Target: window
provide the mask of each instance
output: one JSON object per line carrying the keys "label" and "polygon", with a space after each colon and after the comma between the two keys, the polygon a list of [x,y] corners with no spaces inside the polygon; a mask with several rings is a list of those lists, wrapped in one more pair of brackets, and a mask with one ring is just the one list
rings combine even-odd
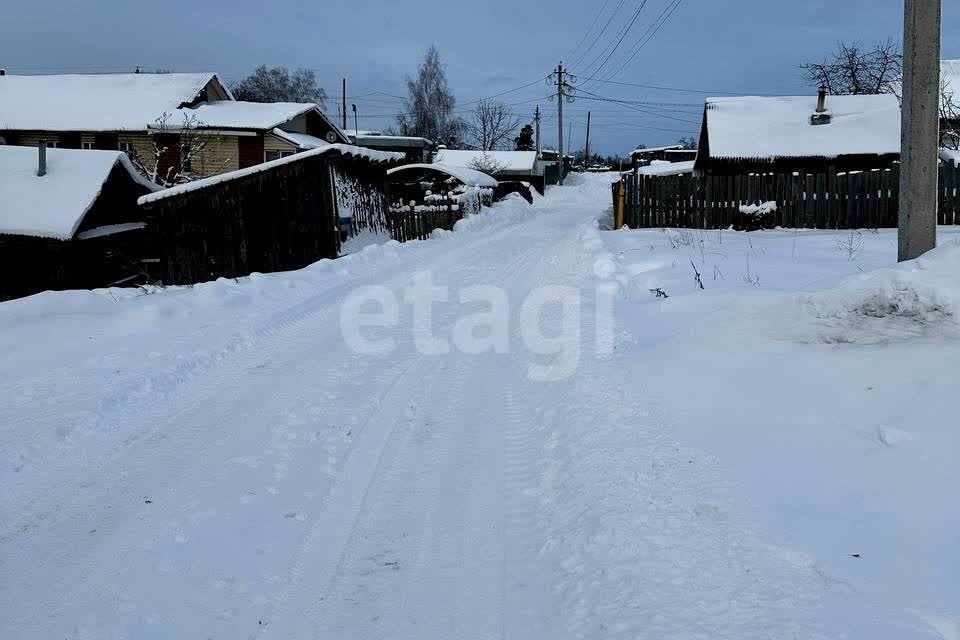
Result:
{"label": "window", "polygon": [[133,147],[131,143],[127,141],[120,141],[118,145],[120,151],[125,152],[128,156],[132,156],[134,151]]}
{"label": "window", "polygon": [[81,143],[81,148],[84,150],[93,150],[94,148],[94,142],[85,141]]}
{"label": "window", "polygon": [[296,153],[292,151],[280,151],[266,150],[264,156],[266,162],[290,156]]}
{"label": "window", "polygon": [[59,144],[59,142],[58,141],[46,140],[46,144],[47,148],[58,148]]}

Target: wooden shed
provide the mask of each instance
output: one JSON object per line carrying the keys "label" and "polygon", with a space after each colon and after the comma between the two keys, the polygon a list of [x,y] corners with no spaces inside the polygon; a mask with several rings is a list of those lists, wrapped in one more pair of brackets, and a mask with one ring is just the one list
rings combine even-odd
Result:
{"label": "wooden shed", "polygon": [[402,160],[403,155],[369,150],[349,145],[334,144],[150,194],[138,200],[151,227],[156,232],[161,250],[160,271],[163,284],[188,284],[223,277],[239,277],[255,272],[270,272],[299,269],[323,258],[337,258],[344,235],[369,227],[384,227],[387,213],[386,169]]}
{"label": "wooden shed", "polygon": [[[112,286],[141,284],[153,280],[154,250],[142,213],[137,206],[137,198],[157,189],[138,174],[125,154],[117,151],[102,151],[0,146],[0,301],[52,289],[87,289]],[[41,153],[45,161],[41,167]]]}

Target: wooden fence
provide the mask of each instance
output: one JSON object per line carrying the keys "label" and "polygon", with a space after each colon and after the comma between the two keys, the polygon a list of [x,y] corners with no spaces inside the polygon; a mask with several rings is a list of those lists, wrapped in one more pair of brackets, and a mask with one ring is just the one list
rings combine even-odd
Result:
{"label": "wooden fence", "polygon": [[431,194],[429,191],[425,196],[421,196],[420,203],[412,199],[405,205],[398,201],[390,207],[387,219],[387,224],[391,237],[400,242],[427,239],[436,228],[451,231],[456,223],[468,215],[479,213],[481,207],[492,205],[492,189],[476,189],[460,193]]}
{"label": "wooden fence", "polygon": [[[899,164],[890,169],[843,173],[832,172],[811,174],[775,173],[732,176],[649,176],[630,173],[614,186],[614,205],[619,222],[633,228],[651,228],[664,227],[713,229],[733,227],[746,230],[777,227],[797,228],[842,229],[894,227],[898,226],[899,186]],[[960,224],[960,169],[952,164],[940,167],[938,225]],[[766,203],[777,203],[761,208],[760,212],[741,209]]]}
{"label": "wooden fence", "polygon": [[408,205],[395,205],[391,207],[388,216],[388,226],[391,237],[400,242],[419,239],[427,239],[435,229],[453,230],[454,225],[466,215],[479,208],[479,194],[468,193],[456,195],[451,194],[434,196],[428,195],[423,204],[417,204],[413,201]]}

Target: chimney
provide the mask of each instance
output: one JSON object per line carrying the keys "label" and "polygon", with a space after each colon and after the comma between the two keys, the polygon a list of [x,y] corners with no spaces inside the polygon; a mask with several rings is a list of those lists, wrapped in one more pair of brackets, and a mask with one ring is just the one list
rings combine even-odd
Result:
{"label": "chimney", "polygon": [[6,74],[6,69],[4,68],[0,68],[0,76],[5,76]]}
{"label": "chimney", "polygon": [[817,106],[814,114],[811,115],[810,124],[814,126],[830,124],[832,119],[831,115],[826,108],[826,102],[827,90],[825,86],[821,84],[818,94]]}
{"label": "chimney", "polygon": [[40,140],[38,150],[39,152],[37,176],[41,177],[46,175],[47,169],[46,154],[47,148],[47,144],[46,140]]}

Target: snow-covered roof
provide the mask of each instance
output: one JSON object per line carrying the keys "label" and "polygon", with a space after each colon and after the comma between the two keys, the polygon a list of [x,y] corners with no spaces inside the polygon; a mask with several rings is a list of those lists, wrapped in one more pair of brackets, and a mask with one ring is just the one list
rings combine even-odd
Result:
{"label": "snow-covered roof", "polygon": [[683,149],[682,145],[672,145],[668,146],[647,148],[638,148],[631,152],[631,155],[648,153],[665,152],[665,151],[682,150]]}
{"label": "snow-covered roof", "polygon": [[0,234],[33,236],[67,240],[73,237],[85,216],[95,202],[105,182],[116,165],[120,163],[133,179],[152,191],[158,188],[142,177],[134,168],[125,153],[114,151],[47,149],[47,174],[41,177],[37,173],[39,150],[34,147],[0,145]]}
{"label": "snow-covered roof", "polygon": [[435,162],[431,164],[410,164],[388,170],[387,174],[392,175],[402,171],[421,169],[429,169],[439,171],[453,177],[461,182],[466,186],[494,188],[498,185],[498,181],[487,174],[471,168]]}
{"label": "snow-covered roof", "polygon": [[462,167],[469,167],[477,164],[484,166],[491,164],[501,167],[503,172],[534,173],[537,156],[536,151],[501,151],[455,150],[444,149],[437,152],[434,159],[438,163]]}
{"label": "snow-covered roof", "polygon": [[960,150],[949,149],[945,148],[939,148],[939,154],[940,160],[944,162],[952,162],[955,164],[960,165]]}
{"label": "snow-covered roof", "polygon": [[296,146],[301,149],[306,150],[318,148],[330,145],[331,143],[311,135],[294,132],[289,132],[275,127],[271,133],[277,136]]}
{"label": "snow-covered roof", "polygon": [[172,113],[182,106],[197,99],[209,83],[214,80],[233,99],[214,73],[190,73],[134,74],[119,74],[35,75],[31,76],[9,75],[0,76],[0,129],[58,131],[103,131],[144,130],[165,112]]}
{"label": "snow-covered roof", "polygon": [[901,121],[899,100],[892,94],[876,95],[832,95],[827,97],[826,106],[831,118],[830,124],[812,125],[810,119],[817,106],[817,96],[707,98],[706,103],[706,121],[710,158],[768,159],[796,157],[834,157],[846,155],[899,153]]}
{"label": "snow-covered roof", "polygon": [[347,132],[350,139],[360,146],[384,146],[405,147],[422,148],[432,146],[433,142],[427,138],[412,136],[396,136],[379,134],[373,135],[366,135],[361,131],[359,135],[349,131]]}
{"label": "snow-covered roof", "polygon": [[377,151],[351,145],[335,144],[329,145],[295,154],[235,171],[219,174],[152,193],[139,198],[138,204],[142,205],[155,202],[169,197],[198,190],[218,184],[238,179],[266,171],[279,166],[302,161],[306,159],[329,153],[365,158],[376,163],[401,161],[405,156],[401,153]]}
{"label": "snow-covered roof", "polygon": [[168,124],[175,126],[182,122],[184,116],[193,117],[203,128],[222,129],[251,129],[268,130],[288,122],[305,113],[319,110],[317,105],[312,103],[290,103],[286,102],[262,103],[225,100],[199,104],[194,107],[182,108],[172,115],[172,119]]}
{"label": "snow-covered roof", "polygon": [[685,174],[694,172],[695,161],[673,162],[656,162],[648,166],[638,168],[637,172],[642,175],[659,176],[668,176]]}

